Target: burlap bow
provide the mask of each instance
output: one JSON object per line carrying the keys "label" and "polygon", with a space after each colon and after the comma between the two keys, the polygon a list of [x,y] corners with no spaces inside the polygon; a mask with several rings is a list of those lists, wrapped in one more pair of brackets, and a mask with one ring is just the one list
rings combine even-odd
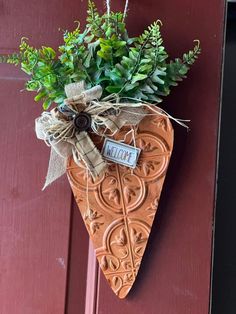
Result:
{"label": "burlap bow", "polygon": [[102,87],[99,85],[85,91],[84,81],[70,84],[65,87],[67,99],[64,100],[64,104],[58,108],[55,108],[49,112],[45,112],[36,120],[35,124],[36,134],[38,138],[45,141],[51,148],[51,152],[46,180],[43,190],[54,181],[66,172],[66,159],[72,155],[77,165],[82,161],[94,179],[103,173],[107,166],[105,161],[91,139],[87,131],[78,132],[75,127],[73,118],[81,112],[85,112],[91,116],[91,128],[95,133],[99,134],[102,126],[103,132],[107,129],[113,134],[122,128],[125,124],[134,125],[138,124],[145,115],[142,104],[134,104],[114,103],[106,101],[99,101],[102,94]]}

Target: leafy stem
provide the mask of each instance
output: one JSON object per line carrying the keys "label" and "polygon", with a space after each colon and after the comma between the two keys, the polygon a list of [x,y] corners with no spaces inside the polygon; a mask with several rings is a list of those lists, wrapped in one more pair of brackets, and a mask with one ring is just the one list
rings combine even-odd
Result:
{"label": "leafy stem", "polygon": [[101,16],[92,0],[88,0],[88,10],[87,23],[84,30],[80,31],[80,22],[73,31],[64,31],[63,37],[64,42],[56,51],[52,48],[44,46],[40,48],[31,47],[28,43],[28,39],[22,38],[19,48],[19,52],[11,55],[0,55],[0,62],[13,64],[19,66],[30,77],[26,85],[27,90],[36,92],[35,101],[43,101],[43,108],[48,109],[53,102],[59,105],[63,103],[65,97],[64,86],[70,83],[83,80],[87,88],[97,85],[101,85],[103,89],[103,97],[115,94],[128,101],[139,101],[151,103],[158,103],[162,101],[163,97],[169,95],[172,87],[177,85],[183,79],[200,54],[201,49],[199,40],[195,40],[193,49],[183,54],[182,58],[176,58],[170,61],[164,46],[160,31],[161,21],[158,20],[151,25],[138,37],[129,37],[126,27],[124,13],[118,12],[110,12],[109,19],[106,13]]}

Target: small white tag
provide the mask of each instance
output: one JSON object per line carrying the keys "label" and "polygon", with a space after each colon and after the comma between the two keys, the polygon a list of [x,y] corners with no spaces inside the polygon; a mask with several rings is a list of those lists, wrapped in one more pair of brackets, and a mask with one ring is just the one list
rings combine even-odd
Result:
{"label": "small white tag", "polygon": [[112,140],[108,138],[106,138],[103,145],[102,154],[105,159],[112,161],[119,164],[124,165],[128,167],[135,168],[140,154],[141,150],[140,148],[136,148],[132,146],[125,144],[121,142]]}

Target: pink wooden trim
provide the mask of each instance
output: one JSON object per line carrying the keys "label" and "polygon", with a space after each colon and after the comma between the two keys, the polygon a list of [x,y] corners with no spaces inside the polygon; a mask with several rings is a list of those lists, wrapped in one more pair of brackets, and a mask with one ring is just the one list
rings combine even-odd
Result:
{"label": "pink wooden trim", "polygon": [[72,204],[71,225],[70,243],[69,254],[68,270],[67,283],[67,289],[66,308],[65,313],[74,314],[84,314],[85,308],[86,285],[87,279],[87,269],[88,249],[89,241],[87,231],[82,221],[80,213],[73,198]]}
{"label": "pink wooden trim", "polygon": [[98,266],[96,257],[93,245],[92,244],[89,240],[88,257],[87,280],[86,293],[85,310],[85,314],[95,314],[96,312],[97,291],[98,273]]}

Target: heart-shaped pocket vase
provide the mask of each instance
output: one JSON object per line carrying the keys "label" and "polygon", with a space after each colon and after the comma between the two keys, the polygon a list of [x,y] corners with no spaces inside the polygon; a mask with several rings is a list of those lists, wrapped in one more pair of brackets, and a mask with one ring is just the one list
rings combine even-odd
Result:
{"label": "heart-shaped pocket vase", "polygon": [[[79,167],[71,158],[68,162],[67,172],[74,196],[95,249],[96,255],[102,270],[111,288],[119,298],[125,298],[130,290],[136,278],[146,246],[156,212],[173,147],[174,132],[171,124],[167,116],[157,115],[148,115],[139,123],[135,138],[135,145],[141,149],[140,156],[136,168],[133,169],[110,162],[106,172],[102,177],[94,181],[83,167]],[[124,126],[114,138],[117,140],[126,138],[125,142],[132,145],[132,135],[124,136],[130,129]]]}

